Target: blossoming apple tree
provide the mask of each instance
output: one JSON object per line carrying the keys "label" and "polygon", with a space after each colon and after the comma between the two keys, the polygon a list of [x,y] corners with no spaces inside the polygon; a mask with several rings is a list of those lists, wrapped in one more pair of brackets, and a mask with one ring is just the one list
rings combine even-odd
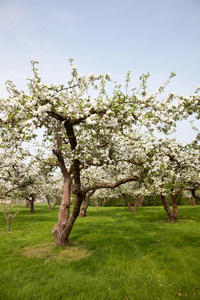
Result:
{"label": "blossoming apple tree", "polygon": [[[100,199],[117,198],[122,196],[126,202],[131,212],[132,211],[136,211],[138,198],[142,198],[143,196],[148,194],[148,190],[145,187],[143,183],[147,175],[148,171],[148,166],[146,169],[144,166],[147,161],[152,156],[151,139],[143,134],[139,133],[138,130],[133,130],[127,134],[126,133],[120,134],[113,133],[112,140],[116,140],[116,142],[112,144],[109,155],[112,160],[109,165],[107,164],[100,164],[95,166],[91,166],[85,169],[82,173],[83,183],[87,181],[94,182],[92,183],[97,185],[98,181],[104,182],[117,181],[122,177],[134,176],[138,179],[133,182],[129,182],[111,191],[106,189],[102,190],[104,191],[97,190],[94,195],[90,195],[93,197],[97,197]],[[89,204],[89,197],[87,200],[83,202],[83,206],[81,211],[81,215],[83,217]],[[135,200],[135,205],[134,210],[131,206],[127,198],[127,194],[132,196]]]}
{"label": "blossoming apple tree", "polygon": [[[119,141],[123,135],[128,136],[133,136],[135,126],[145,126],[151,131],[155,125],[158,130],[169,131],[174,125],[180,113],[174,108],[170,113],[168,108],[174,100],[172,94],[160,101],[157,96],[164,90],[163,85],[153,94],[147,94],[147,84],[148,74],[141,76],[141,87],[137,90],[129,91],[130,73],[127,74],[125,89],[113,82],[108,74],[100,75],[79,76],[76,68],[70,59],[71,69],[71,76],[67,83],[56,86],[52,84],[45,84],[39,76],[36,66],[36,62],[32,62],[33,70],[33,76],[28,79],[29,94],[18,90],[11,80],[7,82],[7,88],[10,95],[8,99],[1,100],[0,107],[0,123],[2,130],[1,135],[6,145],[15,141],[16,148],[24,141],[28,142],[36,137],[38,129],[42,128],[42,143],[48,145],[55,157],[63,177],[63,191],[58,220],[53,229],[55,244],[60,246],[69,244],[69,236],[80,209],[82,203],[88,194],[102,188],[115,188],[127,182],[140,180],[138,174],[122,171],[117,181],[103,181],[99,179],[98,183],[88,182],[83,185],[81,173],[92,166],[108,166],[120,160],[122,166],[127,147],[123,143],[123,148],[113,154],[113,148],[117,149],[121,145]],[[70,213],[70,193],[76,195],[75,203]],[[112,89],[112,93],[106,92]],[[169,78],[174,76],[173,72]]]}
{"label": "blossoming apple tree", "polygon": [[[145,183],[146,185],[153,194],[157,194],[160,198],[165,209],[167,213],[169,222],[176,222],[178,215],[178,210],[177,199],[181,194],[183,190],[190,190],[195,185],[199,187],[200,185],[199,169],[200,155],[199,146],[195,149],[192,147],[184,146],[174,140],[167,139],[163,140],[161,139],[154,143],[154,159],[151,164]],[[171,198],[173,209],[171,210],[170,206],[167,200],[167,196]]]}
{"label": "blossoming apple tree", "polygon": [[16,216],[19,212],[19,203],[22,197],[24,201],[24,195],[26,189],[27,191],[28,186],[34,184],[32,179],[27,172],[25,177],[24,169],[25,171],[26,167],[23,161],[24,157],[24,154],[16,153],[16,149],[10,148],[0,152],[0,201],[2,210],[4,215],[7,222],[7,231],[10,231],[11,224]]}
{"label": "blossoming apple tree", "polygon": [[[119,140],[122,142],[120,149],[123,149],[122,144],[126,145],[126,151],[122,161],[115,160],[115,164],[109,166],[109,168],[104,166],[98,169],[89,170],[85,170],[85,179],[88,176],[95,181],[97,177],[102,177],[102,180],[109,180],[109,177],[117,179],[122,173],[127,175],[133,175],[138,178],[136,182],[132,183],[127,183],[116,189],[114,193],[109,191],[104,191],[101,196],[98,190],[95,194],[96,197],[119,197],[119,193],[121,193],[128,205],[130,210],[132,210],[136,209],[137,197],[134,209],[130,205],[127,201],[127,194],[135,196],[133,197],[148,195],[158,195],[168,215],[169,222],[176,222],[178,215],[178,209],[177,200],[184,190],[188,190],[192,192],[193,197],[198,198],[198,196],[195,192],[200,186],[200,181],[199,176],[200,172],[199,168],[200,156],[199,146],[193,143],[185,146],[172,139],[163,139],[157,140],[153,137],[146,139],[144,136],[140,135],[140,139],[134,141],[133,135],[129,142],[125,141],[124,136]],[[171,210],[168,199],[172,202],[173,209]],[[116,149],[112,148],[112,153],[116,155]],[[118,149],[118,158],[120,157]],[[91,171],[94,171],[93,176]],[[84,206],[84,211],[87,209]]]}

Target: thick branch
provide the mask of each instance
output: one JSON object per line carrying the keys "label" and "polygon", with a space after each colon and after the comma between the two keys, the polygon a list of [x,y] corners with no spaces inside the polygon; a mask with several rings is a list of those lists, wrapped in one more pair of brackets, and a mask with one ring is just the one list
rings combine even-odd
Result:
{"label": "thick branch", "polygon": [[57,142],[57,147],[56,151],[55,149],[52,150],[53,154],[57,157],[58,161],[58,164],[64,177],[65,178],[69,177],[69,174],[67,169],[65,165],[64,159],[62,155],[61,148],[62,144],[61,139],[59,136],[60,129],[58,126],[57,130],[57,134],[56,138]]}
{"label": "thick branch", "polygon": [[72,150],[75,150],[77,143],[77,142],[74,132],[72,123],[68,120],[66,120],[64,124],[64,125],[66,129],[67,134],[71,147]]}
{"label": "thick branch", "polygon": [[99,111],[92,108],[88,114],[76,119],[73,119],[69,120],[69,116],[66,114],[61,113],[56,111],[52,109],[53,110],[49,111],[46,112],[54,118],[62,122],[65,121],[69,121],[72,126],[75,125],[79,124],[84,121],[89,117],[94,114],[100,115],[105,114],[107,110],[105,109],[99,110]]}
{"label": "thick branch", "polygon": [[97,184],[93,186],[90,186],[83,188],[83,192],[86,193],[92,190],[95,190],[103,188],[109,188],[113,189],[127,182],[136,181],[139,179],[138,177],[134,176],[129,176],[131,177],[127,177],[120,180],[114,183],[109,183],[111,182],[107,183]]}

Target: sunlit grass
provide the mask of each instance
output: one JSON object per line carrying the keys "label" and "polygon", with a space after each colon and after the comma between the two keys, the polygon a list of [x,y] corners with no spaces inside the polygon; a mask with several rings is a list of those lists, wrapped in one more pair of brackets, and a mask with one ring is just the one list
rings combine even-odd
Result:
{"label": "sunlit grass", "polygon": [[67,248],[57,248],[53,246],[53,237],[51,231],[57,220],[58,207],[53,211],[49,211],[47,205],[36,205],[35,214],[31,216],[28,210],[23,207],[13,223],[10,232],[6,232],[6,223],[2,215],[0,215],[0,300],[43,299],[129,299],[174,299],[182,297],[184,299],[200,299],[200,289],[199,285],[200,271],[200,207],[179,207],[179,221],[172,225],[167,222],[167,216],[162,207],[144,207],[138,209],[136,213],[130,213],[127,208],[121,208],[111,207],[98,209],[90,207],[86,218],[78,218],[70,237],[71,246]]}

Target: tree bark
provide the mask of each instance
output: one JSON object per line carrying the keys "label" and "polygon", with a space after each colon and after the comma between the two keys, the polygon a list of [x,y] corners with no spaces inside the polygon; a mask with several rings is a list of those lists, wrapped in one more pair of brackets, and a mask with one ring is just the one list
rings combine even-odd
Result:
{"label": "tree bark", "polygon": [[142,206],[144,199],[144,195],[139,199],[138,206],[141,207]]}
{"label": "tree bark", "polygon": [[31,198],[25,197],[27,202],[30,204],[30,214],[34,214],[34,203],[36,199],[36,194],[32,193],[34,194],[29,195],[31,196]]}
{"label": "tree bark", "polygon": [[83,202],[83,204],[79,214],[79,217],[85,217],[86,216],[86,212],[89,205],[90,199],[88,199],[86,198]]}
{"label": "tree bark", "polygon": [[[57,150],[53,150],[53,153],[57,156],[59,165],[61,169],[64,178],[63,193],[60,209],[58,217],[58,223],[56,223],[52,231],[54,236],[55,246],[69,246],[69,236],[73,227],[75,221],[79,214],[81,205],[84,199],[86,194],[81,191],[80,168],[80,162],[78,159],[74,159],[69,172],[67,171],[61,151],[61,140],[58,133],[57,138]],[[73,122],[67,119],[64,124],[72,152],[76,149],[77,143],[73,128]],[[65,209],[69,207],[70,201],[70,194],[71,192],[77,196],[74,203],[73,210],[69,216],[69,208],[68,211]],[[71,171],[73,175],[73,185],[70,177]],[[59,134],[59,127],[58,132]]]}
{"label": "tree bark", "polygon": [[166,197],[164,195],[160,195],[160,198],[164,207],[165,211],[167,212],[168,218],[168,222],[175,222],[177,218],[178,217],[174,216],[173,212],[168,204],[166,200]]}
{"label": "tree bark", "polygon": [[84,198],[84,196],[80,194],[78,195],[76,195],[75,203],[74,204],[73,209],[67,221],[64,221],[60,223],[55,224],[54,228],[53,228],[52,232],[54,236],[55,245],[58,246],[68,246],[70,245],[69,240],[69,236],[73,227],[75,221],[79,214],[81,205]]}
{"label": "tree bark", "polygon": [[79,214],[79,217],[85,217],[86,215],[87,208],[88,208],[91,196],[95,193],[96,190],[94,190],[92,191],[85,196],[87,197],[83,200],[83,204]]}
{"label": "tree bark", "polygon": [[54,202],[53,207],[52,205],[52,210],[54,210],[54,209],[57,204],[58,201],[57,198]]}
{"label": "tree bark", "polygon": [[34,201],[30,201],[30,214],[34,214]]}
{"label": "tree bark", "polygon": [[173,217],[172,222],[175,222],[177,220],[178,216],[178,210],[177,199],[179,195],[179,192],[178,194],[172,195],[171,196],[172,200],[173,212]]}
{"label": "tree bark", "polygon": [[195,197],[193,197],[191,198],[192,206],[196,206],[196,201]]}
{"label": "tree bark", "polygon": [[64,238],[62,233],[66,225],[69,218],[70,206],[71,186],[71,181],[69,177],[68,178],[64,178],[63,188],[63,192],[60,207],[58,217],[58,221],[54,226],[53,231],[52,229],[53,236],[54,234],[55,245],[62,246],[64,246],[69,245],[69,241]]}
{"label": "tree bark", "polygon": [[71,181],[69,177],[68,178],[64,178],[63,188],[63,192],[61,201],[59,213],[58,218],[58,222],[61,223],[64,221],[68,220],[70,211],[70,207],[71,189]]}
{"label": "tree bark", "polygon": [[73,175],[74,183],[71,188],[71,183],[70,185],[66,185],[66,193],[67,191],[69,195],[72,189],[72,194],[76,194],[76,198],[74,204],[73,209],[68,219],[64,218],[61,218],[62,215],[61,208],[59,214],[58,222],[54,227],[52,231],[52,232],[54,236],[55,245],[58,246],[66,246],[70,245],[69,240],[69,236],[73,227],[75,221],[79,214],[81,205],[84,199],[86,194],[81,192],[80,171],[80,163],[78,159],[75,159],[73,163]]}
{"label": "tree bark", "polygon": [[63,233],[69,219],[70,207],[71,186],[71,180],[70,175],[66,167],[64,159],[62,155],[61,148],[62,145],[61,140],[59,136],[60,129],[58,126],[57,131],[58,133],[56,138],[57,140],[57,149],[53,150],[53,154],[57,157],[58,161],[58,164],[61,170],[63,177],[63,190],[61,202],[58,217],[58,221],[54,226],[52,232],[54,236],[55,245],[60,246],[65,246],[69,245],[68,237],[66,237]]}
{"label": "tree bark", "polygon": [[129,208],[129,209],[131,212],[135,212],[136,211],[135,208],[133,209],[127,198],[126,194],[121,192],[122,195],[125,201]]}
{"label": "tree bark", "polygon": [[138,204],[138,197],[135,196],[134,201],[134,210],[132,211],[136,212]]}
{"label": "tree bark", "polygon": [[49,210],[52,210],[52,208],[48,195],[46,197],[49,208]]}

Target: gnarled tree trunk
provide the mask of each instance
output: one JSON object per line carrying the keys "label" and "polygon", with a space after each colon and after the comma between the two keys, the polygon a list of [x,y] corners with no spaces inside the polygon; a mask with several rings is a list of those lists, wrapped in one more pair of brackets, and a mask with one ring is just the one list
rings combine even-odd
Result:
{"label": "gnarled tree trunk", "polygon": [[81,205],[84,198],[84,196],[79,194],[80,195],[76,195],[75,203],[74,204],[73,209],[68,219],[65,218],[61,218],[60,212],[59,214],[59,218],[58,223],[56,223],[52,231],[52,232],[54,236],[55,245],[58,246],[66,246],[70,245],[69,240],[69,236],[70,234],[75,221],[79,214]]}
{"label": "gnarled tree trunk", "polygon": [[[69,236],[75,221],[79,214],[81,205],[85,197],[85,193],[81,193],[80,168],[80,161],[77,159],[74,160],[71,166],[71,171],[73,174],[73,180],[74,184],[72,185],[70,174],[65,165],[64,159],[62,155],[61,148],[61,140],[58,134],[57,139],[57,150],[53,150],[53,153],[57,156],[59,166],[63,175],[64,180],[63,189],[63,193],[59,213],[58,218],[58,222],[54,226],[52,232],[54,236],[55,246],[69,246]],[[77,144],[73,129],[73,126],[68,119],[65,122],[65,126],[71,147],[72,150],[75,150]],[[75,204],[74,202],[73,210],[69,216],[70,208],[70,198],[71,192],[76,195]],[[58,132],[59,134],[59,127]]]}
{"label": "gnarled tree trunk", "polygon": [[178,212],[177,199],[179,194],[175,194],[177,195],[171,195],[172,199],[173,211],[171,209],[169,205],[166,200],[166,197],[164,195],[160,195],[160,198],[164,207],[165,211],[167,212],[168,218],[168,222],[174,223],[175,222],[176,222],[178,216]]}
{"label": "gnarled tree trunk", "polygon": [[177,215],[174,215],[174,214],[166,200],[165,196],[164,195],[160,195],[160,198],[164,207],[164,209],[167,213],[168,217],[168,222],[173,223],[177,220],[178,215],[178,211],[177,210]]}
{"label": "gnarled tree trunk", "polygon": [[61,201],[60,208],[58,216],[58,221],[54,226],[53,231],[52,229],[53,236],[54,234],[55,245],[64,246],[69,244],[68,239],[66,239],[63,235],[63,231],[67,223],[69,218],[70,209],[70,205],[71,187],[71,181],[69,177],[65,177],[64,179],[63,188],[63,192]]}
{"label": "gnarled tree trunk", "polygon": [[64,159],[61,150],[62,143],[60,138],[59,135],[60,129],[58,126],[57,130],[58,134],[57,135],[57,149],[53,151],[54,155],[56,156],[58,160],[58,164],[61,170],[63,177],[63,190],[61,202],[58,217],[58,222],[53,226],[55,227],[51,230],[54,236],[55,245],[60,246],[65,246],[69,245],[68,236],[64,234],[64,231],[68,223],[69,219],[70,207],[71,185],[71,180],[70,175],[66,167]]}

